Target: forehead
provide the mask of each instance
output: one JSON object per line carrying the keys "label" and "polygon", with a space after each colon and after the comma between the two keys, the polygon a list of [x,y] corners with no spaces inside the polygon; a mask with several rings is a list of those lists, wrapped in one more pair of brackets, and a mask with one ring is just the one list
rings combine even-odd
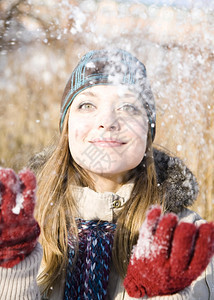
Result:
{"label": "forehead", "polygon": [[76,97],[82,97],[86,96],[88,97],[90,96],[96,98],[98,97],[99,99],[109,97],[116,98],[129,98],[135,100],[137,100],[137,96],[136,95],[131,89],[124,85],[119,85],[115,86],[111,85],[97,85],[86,89],[78,94]]}

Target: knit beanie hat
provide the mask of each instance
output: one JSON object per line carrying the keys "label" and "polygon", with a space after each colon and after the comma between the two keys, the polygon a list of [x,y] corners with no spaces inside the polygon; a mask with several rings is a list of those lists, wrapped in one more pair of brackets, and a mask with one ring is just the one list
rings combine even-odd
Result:
{"label": "knit beanie hat", "polygon": [[135,93],[137,98],[141,100],[147,113],[151,132],[152,140],[154,140],[155,134],[155,130],[156,118],[154,97],[149,84],[147,80],[146,69],[143,63],[142,63],[135,57],[128,52],[120,49],[109,50],[108,48],[103,50],[97,50],[91,51],[84,55],[72,73],[68,81],[63,94],[61,105],[60,130],[62,130],[64,119],[68,109],[74,99],[79,93],[88,88],[98,85],[126,85],[131,91]]}

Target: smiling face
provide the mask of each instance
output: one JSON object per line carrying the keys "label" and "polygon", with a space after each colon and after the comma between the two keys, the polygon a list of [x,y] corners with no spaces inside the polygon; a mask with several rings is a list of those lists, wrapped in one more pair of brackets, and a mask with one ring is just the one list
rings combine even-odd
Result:
{"label": "smiling face", "polygon": [[87,89],[78,94],[70,107],[69,118],[69,146],[71,155],[78,165],[87,170],[89,174],[93,173],[101,175],[124,175],[130,170],[136,167],[142,160],[145,154],[148,129],[148,121],[146,112],[140,100],[137,99],[134,93],[129,90],[126,86],[110,86],[98,85]]}

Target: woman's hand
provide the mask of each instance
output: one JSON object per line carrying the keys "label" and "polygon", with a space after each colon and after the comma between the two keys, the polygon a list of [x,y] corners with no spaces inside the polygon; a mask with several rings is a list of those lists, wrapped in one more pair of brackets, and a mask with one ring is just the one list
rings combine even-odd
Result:
{"label": "woman's hand", "polygon": [[33,214],[35,203],[36,180],[34,174],[28,170],[21,171],[17,176],[12,169],[5,169],[1,168],[0,171],[0,267],[10,268],[17,264],[30,254],[35,247],[40,233],[40,229],[38,224],[34,218]]}
{"label": "woman's hand", "polygon": [[149,297],[154,296],[169,295],[180,291],[191,284],[206,268],[214,252],[214,223],[207,223],[203,224],[198,227],[191,223],[186,223],[182,222],[178,224],[178,217],[172,213],[168,213],[161,217],[161,208],[156,206],[147,213],[147,217],[140,230],[139,237],[137,244],[134,248],[128,268],[126,277],[124,281],[124,285],[130,297],[139,298],[146,295]]}

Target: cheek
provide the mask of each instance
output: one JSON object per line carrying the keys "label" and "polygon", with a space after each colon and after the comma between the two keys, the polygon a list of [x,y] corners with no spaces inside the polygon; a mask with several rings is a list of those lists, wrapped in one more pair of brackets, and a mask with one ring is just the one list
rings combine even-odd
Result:
{"label": "cheek", "polygon": [[129,150],[133,153],[134,151],[135,155],[135,158],[139,160],[139,162],[143,159],[146,149],[147,141],[148,129],[148,125],[146,122],[145,124],[137,123],[136,122],[130,126],[130,130],[131,129],[130,133],[132,137],[133,142],[132,144],[132,148]]}
{"label": "cheek", "polygon": [[148,126],[147,122],[134,122],[129,124],[129,131],[133,138],[137,139],[142,141],[142,142],[147,140],[148,130]]}
{"label": "cheek", "polygon": [[74,118],[70,118],[69,123],[69,138],[70,142],[74,141],[78,141],[79,140],[84,139],[84,137],[86,137],[89,130],[89,128],[88,124],[85,123],[87,122],[83,122]]}

